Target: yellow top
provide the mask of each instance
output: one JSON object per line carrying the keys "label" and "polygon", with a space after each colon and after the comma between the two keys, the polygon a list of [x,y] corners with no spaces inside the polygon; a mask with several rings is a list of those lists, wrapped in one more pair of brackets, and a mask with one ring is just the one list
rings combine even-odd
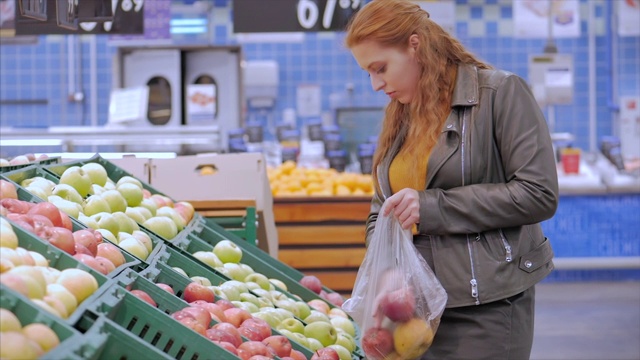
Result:
{"label": "yellow top", "polygon": [[417,154],[415,155],[425,159],[425,160],[418,163],[418,168],[409,168],[412,166],[410,161],[411,157],[407,148],[403,146],[403,147],[392,161],[389,168],[389,178],[391,190],[393,194],[405,188],[411,188],[420,191],[424,190],[426,185],[426,174],[429,154]]}

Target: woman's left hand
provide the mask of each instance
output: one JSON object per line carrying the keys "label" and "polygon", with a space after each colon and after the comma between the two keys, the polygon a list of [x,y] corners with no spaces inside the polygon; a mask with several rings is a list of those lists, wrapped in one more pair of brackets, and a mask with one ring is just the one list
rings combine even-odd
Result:
{"label": "woman's left hand", "polygon": [[383,215],[388,216],[392,209],[396,217],[404,229],[410,229],[414,224],[418,223],[420,218],[419,207],[419,194],[415,189],[405,188],[388,198],[385,202],[385,210]]}

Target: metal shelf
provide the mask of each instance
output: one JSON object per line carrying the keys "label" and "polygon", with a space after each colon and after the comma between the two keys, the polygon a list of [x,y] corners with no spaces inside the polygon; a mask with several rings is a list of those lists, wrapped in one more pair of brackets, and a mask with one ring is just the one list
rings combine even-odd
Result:
{"label": "metal shelf", "polygon": [[98,127],[82,126],[74,127],[52,127],[40,129],[4,127],[0,129],[0,146],[30,146],[34,147],[49,146],[61,146],[63,151],[72,152],[75,146],[148,145],[206,145],[212,147],[216,152],[221,150],[221,138],[218,126],[143,127],[105,126]]}

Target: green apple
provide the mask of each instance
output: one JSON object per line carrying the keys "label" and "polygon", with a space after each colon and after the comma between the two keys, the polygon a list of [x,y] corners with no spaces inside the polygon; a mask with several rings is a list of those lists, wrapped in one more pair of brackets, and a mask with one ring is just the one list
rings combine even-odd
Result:
{"label": "green apple", "polygon": [[292,332],[288,330],[279,328],[277,328],[277,331],[282,335],[286,337],[290,340],[292,340]]}
{"label": "green apple", "polygon": [[325,322],[331,324],[329,317],[325,314],[317,310],[313,309],[312,309],[307,317],[303,318],[304,322],[308,324],[310,323],[317,322]]}
{"label": "green apple", "polygon": [[116,183],[116,187],[122,184],[127,183],[131,183],[136,185],[140,188],[142,189],[143,187],[142,183],[136,178],[135,177],[124,175],[126,176],[121,177]]}
{"label": "green apple", "polygon": [[316,352],[316,351],[325,347],[320,341],[314,338],[311,338],[307,337],[308,346],[307,346],[312,352]]}
{"label": "green apple", "polygon": [[269,281],[276,287],[280,290],[288,291],[288,289],[286,285],[281,280],[273,278],[269,278]]}
{"label": "green apple", "polygon": [[24,188],[31,194],[45,201],[50,194],[47,194],[47,192],[41,188],[34,186],[29,186]]}
{"label": "green apple", "polygon": [[250,281],[245,282],[245,283],[248,289],[250,290],[263,289],[257,283]]}
{"label": "green apple", "polygon": [[80,167],[89,177],[92,183],[100,186],[104,186],[107,182],[108,176],[107,172],[103,165],[93,162],[88,163],[84,164]]}
{"label": "green apple", "polygon": [[74,202],[80,204],[83,202],[83,197],[79,194],[77,190],[71,186],[67,184],[57,184],[52,190],[51,195],[56,195],[66,200]]}
{"label": "green apple", "polygon": [[237,289],[239,293],[242,293],[249,292],[249,290],[245,283],[235,280],[228,280],[221,285],[224,285],[233,287]]}
{"label": "green apple", "polygon": [[119,223],[113,215],[107,212],[99,212],[99,213],[89,216],[97,222],[99,228],[109,230],[116,237],[120,231]]}
{"label": "green apple", "polygon": [[136,223],[140,224],[144,223],[147,219],[140,209],[141,208],[135,207],[127,207],[125,211],[125,214],[135,221]]}
{"label": "green apple", "polygon": [[330,318],[330,321],[334,328],[339,331],[343,331],[353,337],[357,336],[356,335],[356,332],[355,327],[352,321],[348,319],[341,317],[333,317],[335,318]]}
{"label": "green apple", "polygon": [[90,195],[82,204],[83,211],[82,211],[85,215],[90,216],[97,214],[102,212],[111,213],[111,209],[107,201],[99,195]]}
{"label": "green apple", "polygon": [[338,332],[335,344],[340,345],[347,349],[349,352],[353,352],[356,348],[356,346],[357,342],[356,342],[355,338],[348,334],[337,329]]}
{"label": "green apple", "polygon": [[108,190],[102,186],[100,186],[96,184],[92,184],[90,189],[89,194],[94,195],[100,195],[104,192]]}
{"label": "green apple", "polygon": [[295,333],[304,333],[304,324],[299,320],[295,318],[289,318],[284,320],[277,326],[277,330],[281,331],[282,329]]}
{"label": "green apple", "polygon": [[132,236],[139,240],[146,247],[150,254],[152,252],[153,248],[153,242],[150,236],[146,233],[140,230],[135,230],[132,232]]}
{"label": "green apple", "polygon": [[252,292],[255,294],[260,298],[264,298],[270,300],[272,303],[273,301],[273,300],[269,291],[261,288],[257,289],[253,289]]}
{"label": "green apple", "polygon": [[144,197],[143,194],[142,188],[134,184],[129,182],[125,182],[116,186],[116,190],[121,193],[126,200],[128,206],[134,207],[140,205]]}
{"label": "green apple", "polygon": [[115,218],[119,225],[119,232],[125,232],[131,234],[135,231],[140,229],[137,223],[123,212],[113,212],[112,215]]}
{"label": "green apple", "polygon": [[242,268],[236,263],[224,263],[223,266],[227,270],[230,277],[235,280],[239,281],[243,281],[249,274]]}
{"label": "green apple", "polygon": [[300,300],[296,301],[295,300],[295,304],[298,309],[299,318],[301,319],[305,319],[307,317],[311,314],[311,309],[309,305],[305,302]]}
{"label": "green apple", "polygon": [[192,255],[199,260],[208,265],[214,269],[218,267],[223,266],[223,264],[212,251],[198,251],[192,254]]}
{"label": "green apple", "polygon": [[220,241],[214,246],[213,251],[223,263],[239,263],[242,258],[243,253],[241,248],[231,241],[226,239]]}
{"label": "green apple", "polygon": [[103,186],[105,190],[114,190],[116,189],[116,185],[111,179],[107,179],[107,181],[104,186]]}
{"label": "green apple", "polygon": [[177,227],[178,231],[182,231],[186,225],[184,220],[173,208],[166,206],[164,206],[156,210],[156,216],[164,216],[169,218],[173,220],[175,223]]}
{"label": "green apple", "polygon": [[289,338],[304,347],[307,348],[311,349],[311,346],[308,338],[302,333],[301,333],[293,332],[295,333],[291,333],[292,338]]}
{"label": "green apple", "polygon": [[273,301],[286,300],[290,299],[287,295],[280,291],[276,290],[270,290],[269,293],[270,293],[270,297]]}
{"label": "green apple", "polygon": [[232,305],[233,304],[237,307],[245,310],[252,314],[256,313],[260,310],[257,305],[254,304],[250,302],[236,301],[232,301]]}
{"label": "green apple", "polygon": [[281,321],[280,319],[275,316],[272,312],[266,311],[264,310],[266,309],[262,309],[252,314],[253,316],[261,319],[267,322],[272,328],[276,328]]}
{"label": "green apple", "polygon": [[177,235],[178,231],[177,227],[174,221],[168,217],[160,216],[155,216],[145,221],[142,225],[151,231],[167,240],[171,240]]}
{"label": "green apple", "polygon": [[316,322],[308,323],[305,327],[304,331],[304,335],[308,338],[312,338],[317,340],[325,347],[334,344],[337,338],[337,332],[331,323],[327,322],[320,321]]}
{"label": "green apple", "polygon": [[273,303],[270,299],[263,297],[258,297],[258,303],[259,308],[272,308],[274,307]]}
{"label": "green apple", "polygon": [[190,279],[204,286],[212,286],[211,282],[208,278],[201,276],[192,276]]}
{"label": "green apple", "polygon": [[299,310],[294,300],[288,298],[286,299],[282,299],[274,301],[274,305],[279,308],[285,309],[289,311],[296,317],[300,317]]}
{"label": "green apple", "polygon": [[117,236],[117,243],[119,243],[125,239],[129,238],[133,238],[133,235],[125,232],[119,232]]}
{"label": "green apple", "polygon": [[53,204],[59,209],[64,212],[68,215],[75,218],[79,218],[80,214],[82,210],[82,206],[79,204],[62,198],[56,195],[51,195],[44,199]]}
{"label": "green apple", "polygon": [[244,292],[240,294],[240,301],[245,302],[249,302],[255,305],[258,309],[260,304],[257,297],[257,296],[254,295],[248,292]]}
{"label": "green apple", "polygon": [[269,290],[270,288],[271,283],[270,283],[268,278],[263,274],[259,273],[252,273],[247,276],[243,281],[246,282],[253,282],[257,283],[260,287],[266,290]]}
{"label": "green apple", "polygon": [[143,199],[139,206],[146,208],[152,214],[149,217],[155,216],[157,209],[156,203],[146,197],[145,199]]}
{"label": "green apple", "polygon": [[182,268],[178,267],[172,267],[172,269],[185,277],[189,277],[188,275]]}
{"label": "green apple", "polygon": [[75,188],[82,197],[86,197],[89,192],[91,185],[91,179],[87,173],[78,166],[71,166],[64,171],[60,177],[59,182],[61,184],[66,184],[70,185]]}
{"label": "green apple", "polygon": [[218,286],[209,286],[208,288],[212,291],[217,298],[226,299],[224,300],[229,300],[227,297],[226,293]]}
{"label": "green apple", "polygon": [[51,195],[53,188],[57,185],[54,182],[43,177],[38,176],[32,178],[26,179],[21,182],[20,181],[20,185],[25,188],[40,188],[47,196]]}
{"label": "green apple", "polygon": [[293,313],[290,311],[286,309],[282,308],[273,308],[272,310],[280,319],[282,321],[288,318],[293,318],[295,317]]}
{"label": "green apple", "polygon": [[99,229],[99,225],[98,225],[97,221],[81,212],[77,215],[77,219],[88,227],[96,230]]}
{"label": "green apple", "polygon": [[215,267],[214,269],[221,274],[222,274],[229,278],[232,278],[230,274],[228,269],[223,266],[217,266],[219,267]]}
{"label": "green apple", "polygon": [[144,261],[149,255],[149,251],[148,253],[146,246],[137,239],[132,236],[131,237],[127,237],[118,243],[118,246],[125,250],[131,254]]}
{"label": "green apple", "polygon": [[343,346],[338,344],[333,344],[326,347],[334,349],[338,354],[340,360],[350,360],[352,359],[351,355],[351,351],[350,351]]}
{"label": "green apple", "polygon": [[127,207],[127,202],[120,192],[116,190],[106,190],[98,196],[105,200],[109,205],[111,212],[124,212]]}

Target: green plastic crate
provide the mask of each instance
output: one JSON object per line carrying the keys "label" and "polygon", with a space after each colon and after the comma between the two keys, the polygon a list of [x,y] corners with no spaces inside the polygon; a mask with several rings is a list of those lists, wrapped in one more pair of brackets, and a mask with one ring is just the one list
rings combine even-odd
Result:
{"label": "green plastic crate", "polygon": [[165,354],[177,359],[201,360],[205,359],[220,360],[237,360],[236,356],[218,346],[199,334],[187,328],[165,313],[133,295],[129,291],[114,283],[110,288],[106,291],[95,301],[91,305],[79,324],[88,325],[93,328],[100,318],[105,317],[114,322],[119,327],[161,351]]}
{"label": "green plastic crate", "polygon": [[4,166],[0,166],[0,173],[3,173],[21,169],[26,167],[36,165],[34,166],[43,165],[56,164],[61,163],[61,158],[59,157],[53,157],[41,160],[36,160],[27,164],[17,165]]}
{"label": "green plastic crate", "polygon": [[[0,307],[8,310],[15,314],[20,321],[23,327],[32,323],[42,323],[54,331],[60,340],[58,347],[64,348],[73,342],[73,337],[79,333],[78,331],[57,317],[42,309],[31,302],[25,300],[8,288],[0,284]],[[56,350],[55,348],[44,354],[42,358],[51,358],[48,354]]]}
{"label": "green plastic crate", "polygon": [[161,351],[126,331],[112,321],[104,317],[97,319],[91,328],[85,334],[77,335],[70,339],[68,343],[63,347],[59,347],[42,357],[41,360],[132,360],[151,359],[155,360],[166,359],[174,359],[178,357],[171,356]]}

